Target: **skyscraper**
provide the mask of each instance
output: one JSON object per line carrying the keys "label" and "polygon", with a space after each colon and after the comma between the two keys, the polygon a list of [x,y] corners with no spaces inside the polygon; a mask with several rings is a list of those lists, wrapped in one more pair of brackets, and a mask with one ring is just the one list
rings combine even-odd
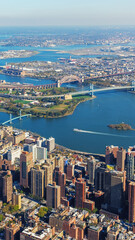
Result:
{"label": "skyscraper", "polygon": [[33,159],[32,152],[30,152],[30,153],[25,151],[23,152],[22,153],[20,157],[20,185],[22,185],[24,187],[28,188],[30,185],[30,171],[33,166]]}
{"label": "skyscraper", "polygon": [[128,214],[128,218],[130,223],[134,223],[135,221],[135,182],[130,182],[128,186],[128,201],[129,205]]}
{"label": "skyscraper", "polygon": [[47,205],[48,207],[57,208],[60,206],[60,200],[61,196],[60,191],[60,186],[56,185],[56,184],[54,181],[53,184],[49,184],[47,187]]}
{"label": "skyscraper", "polygon": [[60,167],[56,167],[54,173],[54,180],[58,186],[59,185],[61,188],[61,197],[65,197],[65,193],[66,179],[66,174],[61,172]]}
{"label": "skyscraper", "polygon": [[45,194],[45,190],[44,177],[44,171],[42,168],[41,170],[39,166],[35,168],[32,168],[31,171],[31,193],[32,195],[37,196],[43,198]]}
{"label": "skyscraper", "polygon": [[133,180],[134,178],[134,155],[133,157],[132,153],[128,152],[127,155],[127,160],[126,158],[127,165],[126,163],[127,170],[126,168],[127,176],[127,180]]}
{"label": "skyscraper", "polygon": [[12,200],[13,187],[12,186],[13,182],[12,184],[12,175],[10,171],[0,171],[0,197],[4,202],[8,202]]}
{"label": "skyscraper", "polygon": [[93,156],[92,158],[91,156],[90,160],[89,158],[87,164],[88,170],[89,180],[91,184],[94,184],[95,177],[95,173],[96,161]]}
{"label": "skyscraper", "polygon": [[126,152],[126,150],[122,148],[118,148],[120,149],[117,151],[117,170],[120,171],[124,171],[125,167]]}
{"label": "skyscraper", "polygon": [[85,201],[86,197],[86,182],[85,182],[81,179],[77,179],[76,183],[75,184],[75,195],[76,199],[75,202],[76,208],[83,208],[83,202]]}
{"label": "skyscraper", "polygon": [[43,167],[37,166],[31,169],[31,191],[32,195],[36,196],[41,197],[41,198],[46,197],[46,188],[48,184],[52,184],[53,179],[53,175],[52,168],[51,164],[47,163],[42,166]]}

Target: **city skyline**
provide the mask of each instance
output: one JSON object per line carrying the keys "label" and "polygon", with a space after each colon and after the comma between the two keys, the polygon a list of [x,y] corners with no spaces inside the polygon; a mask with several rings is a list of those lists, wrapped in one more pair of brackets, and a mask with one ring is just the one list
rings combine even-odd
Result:
{"label": "city skyline", "polygon": [[60,26],[84,26],[107,25],[135,25],[135,20],[134,11],[135,3],[133,0],[125,1],[119,0],[119,2],[115,0],[113,1],[109,1],[105,0],[101,1],[97,0],[93,1],[83,0],[85,1],[78,0],[74,0],[74,2],[70,0],[66,3],[61,0],[56,1],[52,0],[48,2],[42,0],[36,1],[29,0],[19,1],[19,6],[17,0],[12,1],[8,2],[8,9],[7,6],[7,2],[2,2],[0,12],[0,26],[47,26],[51,25]]}

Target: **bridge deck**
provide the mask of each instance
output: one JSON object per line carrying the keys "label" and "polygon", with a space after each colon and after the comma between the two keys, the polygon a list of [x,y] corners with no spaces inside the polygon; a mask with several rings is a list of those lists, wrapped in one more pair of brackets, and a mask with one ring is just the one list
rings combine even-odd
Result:
{"label": "bridge deck", "polygon": [[31,114],[25,114],[27,115],[23,115],[13,118],[2,123],[2,125],[4,125],[17,119],[22,119],[20,118],[31,116]]}

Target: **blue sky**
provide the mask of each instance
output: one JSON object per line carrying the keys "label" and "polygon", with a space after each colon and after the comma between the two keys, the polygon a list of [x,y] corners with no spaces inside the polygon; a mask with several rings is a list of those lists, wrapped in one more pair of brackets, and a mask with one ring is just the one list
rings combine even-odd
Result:
{"label": "blue sky", "polygon": [[0,6],[0,26],[10,25],[15,26],[15,25],[20,26],[45,25],[68,25],[66,26],[75,25],[85,25],[89,26],[98,25],[135,25],[135,13],[134,15],[135,7],[135,0],[71,0],[10,0],[4,1],[2,0]]}

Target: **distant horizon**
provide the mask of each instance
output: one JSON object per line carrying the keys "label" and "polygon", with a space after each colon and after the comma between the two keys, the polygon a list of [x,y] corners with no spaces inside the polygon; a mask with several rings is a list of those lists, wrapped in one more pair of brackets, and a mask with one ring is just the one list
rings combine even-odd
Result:
{"label": "distant horizon", "polygon": [[114,0],[82,0],[73,0],[75,1],[70,0],[66,1],[60,0],[51,0],[47,1],[43,0],[20,0],[18,3],[18,0],[13,0],[11,1],[2,1],[0,8],[0,26],[52,26],[104,26],[109,25],[113,26],[117,25],[128,26],[135,25],[135,16],[134,12],[135,6],[135,0],[118,0],[120,1]]}
{"label": "distant horizon", "polygon": [[32,27],[30,28],[39,28],[50,27],[54,28],[52,27],[64,28],[62,27],[69,28],[123,28],[127,27],[131,28],[135,28],[135,25],[130,25],[126,24],[128,25],[0,25],[0,28],[5,28],[5,27],[9,28],[7,27],[12,28],[24,28],[24,27],[28,28]]}

